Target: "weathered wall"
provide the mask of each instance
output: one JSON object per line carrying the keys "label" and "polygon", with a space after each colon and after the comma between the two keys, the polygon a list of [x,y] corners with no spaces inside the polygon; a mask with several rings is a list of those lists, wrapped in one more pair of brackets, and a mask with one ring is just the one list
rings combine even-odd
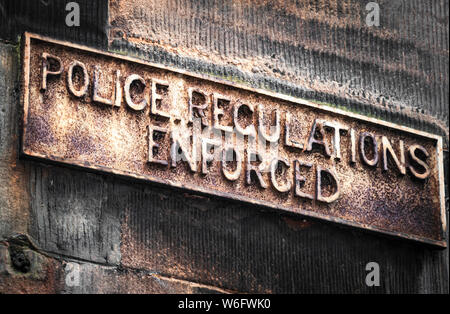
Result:
{"label": "weathered wall", "polygon": [[[448,1],[379,1],[381,9],[381,27],[367,27],[364,22],[366,1],[190,1],[185,0],[151,1],[79,1],[82,12],[80,28],[67,28],[64,23],[64,1],[45,1],[1,0],[0,5],[0,223],[0,292],[244,292],[270,292],[305,293],[320,292],[369,293],[376,292],[425,293],[448,292],[448,250],[441,250],[315,220],[238,203],[199,196],[190,193],[18,158],[18,144],[20,123],[18,35],[27,30],[54,37],[118,52],[287,94],[317,100],[444,136],[446,173],[448,175]],[[364,284],[366,264],[372,261],[380,263],[382,279],[380,287],[368,287]],[[67,278],[78,264],[82,279],[76,286]]]}

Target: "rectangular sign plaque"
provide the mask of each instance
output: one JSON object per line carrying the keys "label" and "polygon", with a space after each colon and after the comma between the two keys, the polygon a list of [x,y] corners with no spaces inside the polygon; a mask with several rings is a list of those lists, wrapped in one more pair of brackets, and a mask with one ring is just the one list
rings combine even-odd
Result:
{"label": "rectangular sign plaque", "polygon": [[23,117],[22,154],[28,156],[136,178],[269,207],[445,247],[445,221],[442,137],[434,135],[308,101],[248,87],[127,57],[25,33],[23,40]]}

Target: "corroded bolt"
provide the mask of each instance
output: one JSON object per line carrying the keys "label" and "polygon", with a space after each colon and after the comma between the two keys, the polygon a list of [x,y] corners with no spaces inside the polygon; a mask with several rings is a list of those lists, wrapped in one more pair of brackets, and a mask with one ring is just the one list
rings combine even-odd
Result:
{"label": "corroded bolt", "polygon": [[10,253],[10,257],[12,265],[15,269],[23,273],[26,273],[30,271],[31,265],[30,261],[26,256],[24,253],[23,248],[18,246],[12,245],[9,249]]}

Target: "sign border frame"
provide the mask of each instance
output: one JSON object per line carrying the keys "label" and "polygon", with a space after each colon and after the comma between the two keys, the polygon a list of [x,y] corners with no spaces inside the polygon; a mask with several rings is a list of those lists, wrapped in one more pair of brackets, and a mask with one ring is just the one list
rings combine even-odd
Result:
{"label": "sign border frame", "polygon": [[[324,105],[303,99],[248,86],[203,74],[195,73],[181,69],[145,61],[137,58],[119,54],[61,40],[54,39],[29,32],[24,32],[21,43],[21,85],[20,100],[23,110],[20,145],[20,155],[77,167],[89,170],[98,171],[155,183],[191,191],[202,194],[215,196],[279,210],[353,227],[364,230],[415,241],[443,248],[447,248],[446,234],[447,226],[445,204],[445,194],[443,148],[443,140],[442,136],[400,125],[390,122]],[[31,41],[32,39],[100,55],[160,69],[240,89],[286,101],[296,105],[308,106],[315,109],[381,126],[428,139],[436,141],[436,155],[438,170],[441,231],[444,236],[442,241],[435,240],[425,237],[413,235],[403,232],[397,232],[385,229],[330,216],[306,210],[299,209],[297,213],[284,206],[275,206],[268,202],[257,200],[244,196],[237,196],[207,188],[201,188],[187,184],[174,182],[149,175],[141,175],[136,173],[95,165],[78,160],[71,160],[60,158],[56,156],[48,156],[24,150],[24,141],[27,128],[27,122],[29,102]]]}

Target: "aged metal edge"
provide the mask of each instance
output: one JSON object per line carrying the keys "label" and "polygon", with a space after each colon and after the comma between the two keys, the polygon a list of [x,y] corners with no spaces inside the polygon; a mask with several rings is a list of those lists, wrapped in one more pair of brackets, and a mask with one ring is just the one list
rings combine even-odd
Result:
{"label": "aged metal edge", "polygon": [[[53,156],[47,156],[23,150],[26,131],[29,100],[27,93],[29,87],[30,47],[31,39],[35,39],[80,50],[98,54],[165,70],[200,79],[245,90],[309,107],[374,124],[388,127],[392,129],[431,139],[437,142],[439,190],[439,197],[441,210],[442,234],[446,232],[446,221],[443,158],[443,140],[441,136],[399,125],[389,122],[373,118],[312,102],[302,99],[254,88],[201,74],[192,73],[187,71],[145,61],[135,58],[104,51],[89,47],[64,41],[57,40],[25,31],[24,36],[23,59],[24,65],[23,72],[23,125],[21,154],[45,160],[51,160],[56,162],[124,176],[130,176],[134,178],[169,185],[178,188],[187,189],[217,196],[241,201],[249,203],[292,212],[289,208],[281,207],[276,207],[269,203],[239,196],[233,196],[213,190],[200,188],[193,186],[176,183],[149,176],[136,174],[101,166],[87,164],[76,160],[72,162]],[[408,234],[389,231],[381,228],[366,226],[366,225],[299,209],[296,213],[354,227],[378,232],[445,248],[447,244],[446,240],[439,241],[422,237],[413,236]]]}
{"label": "aged metal edge", "polygon": [[440,241],[424,237],[417,236],[402,232],[396,232],[377,227],[373,227],[368,225],[326,215],[310,211],[299,209],[294,211],[290,208],[282,206],[275,206],[268,202],[253,199],[243,196],[231,195],[227,193],[214,190],[213,189],[203,188],[187,183],[186,184],[174,182],[170,180],[166,180],[148,175],[143,175],[107,167],[97,165],[77,160],[62,159],[56,156],[49,156],[24,150],[23,156],[41,161],[49,161],[79,168],[91,170],[95,172],[114,174],[126,178],[131,178],[147,182],[151,182],[165,186],[170,186],[175,188],[193,191],[201,194],[217,196],[226,199],[230,199],[256,205],[278,210],[282,210],[291,213],[319,219],[339,224],[358,228],[362,230],[377,232],[382,234],[419,242],[429,245],[436,246],[440,248],[446,248],[448,243],[444,240]]}
{"label": "aged metal edge", "polygon": [[30,40],[31,42],[30,36],[28,36],[26,32],[22,37],[21,44],[21,49],[22,57],[21,64],[22,62],[21,81],[22,89],[21,93],[22,111],[22,115],[20,133],[20,144],[19,153],[23,154],[24,141],[26,137],[27,122],[29,103],[29,96],[30,72],[30,55],[31,51]]}
{"label": "aged metal edge", "polygon": [[445,204],[445,182],[444,161],[443,140],[441,136],[438,140],[437,144],[438,168],[439,174],[438,172],[439,180],[439,188],[441,212],[442,231],[444,235],[447,229],[447,224]]}

